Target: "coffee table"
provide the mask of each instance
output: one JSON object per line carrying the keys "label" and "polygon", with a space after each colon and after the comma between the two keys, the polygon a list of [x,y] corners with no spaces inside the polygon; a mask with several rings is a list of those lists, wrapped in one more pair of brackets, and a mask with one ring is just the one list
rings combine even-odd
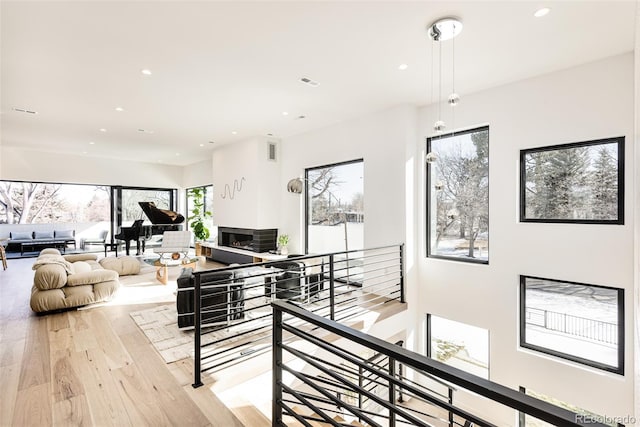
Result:
{"label": "coffee table", "polygon": [[186,259],[180,262],[161,262],[159,259],[154,261],[152,265],[156,267],[156,279],[162,284],[166,285],[168,281],[168,272],[169,267],[174,267],[191,268],[195,270],[198,259]]}

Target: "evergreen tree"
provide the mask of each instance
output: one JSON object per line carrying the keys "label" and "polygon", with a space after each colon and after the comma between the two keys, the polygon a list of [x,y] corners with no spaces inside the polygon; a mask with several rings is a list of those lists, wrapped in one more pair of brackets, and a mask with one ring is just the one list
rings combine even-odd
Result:
{"label": "evergreen tree", "polygon": [[590,200],[590,208],[593,219],[613,219],[617,218],[618,195],[618,179],[617,160],[614,152],[609,151],[606,146],[602,146],[597,153],[597,157],[594,162],[594,172],[591,174],[590,185],[592,192]]}

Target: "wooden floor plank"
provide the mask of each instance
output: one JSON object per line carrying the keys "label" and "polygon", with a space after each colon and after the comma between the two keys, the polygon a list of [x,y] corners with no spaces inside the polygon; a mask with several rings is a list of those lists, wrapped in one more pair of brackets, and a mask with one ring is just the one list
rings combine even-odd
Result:
{"label": "wooden floor plank", "polygon": [[48,334],[46,318],[42,317],[30,318],[30,326],[24,348],[24,356],[21,371],[19,385],[19,390],[24,390],[41,384],[50,383],[50,360]]}
{"label": "wooden floor plank", "polygon": [[94,425],[91,416],[87,400],[84,395],[80,395],[56,402],[52,405],[53,421],[53,425],[68,426],[90,426]]}
{"label": "wooden floor plank", "polygon": [[13,418],[17,395],[20,375],[21,363],[14,363],[16,364],[2,366],[0,369],[0,390],[2,390],[2,396],[0,399],[0,426],[10,426]]}
{"label": "wooden floor plank", "polygon": [[111,373],[103,353],[98,348],[72,353],[70,357],[79,375],[82,379],[85,392],[88,397],[88,404],[91,418],[96,426],[127,426],[131,425],[130,419],[121,397],[119,385]]}
{"label": "wooden floor plank", "polygon": [[37,427],[48,426],[52,425],[52,410],[50,402],[50,383],[41,383],[28,388],[20,389],[17,395],[13,416],[12,426],[28,427],[32,426]]}
{"label": "wooden floor plank", "polygon": [[115,369],[125,367],[131,365],[133,361],[130,356],[124,348],[119,338],[112,328],[107,318],[103,312],[99,310],[92,310],[89,319],[90,328],[96,339],[99,348],[103,351],[111,369]]}

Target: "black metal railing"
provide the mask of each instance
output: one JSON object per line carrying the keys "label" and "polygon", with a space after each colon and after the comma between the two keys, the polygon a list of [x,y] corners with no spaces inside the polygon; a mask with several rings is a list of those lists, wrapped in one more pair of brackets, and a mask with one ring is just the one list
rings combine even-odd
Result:
{"label": "black metal railing", "polygon": [[[599,423],[584,423],[580,415],[418,354],[315,314],[286,301],[273,301],[272,363],[273,377],[272,425],[281,426],[297,422],[308,427],[314,422],[335,426],[359,425],[378,426],[416,425],[421,426],[492,426],[512,424],[520,412],[557,426],[605,426]],[[465,393],[465,403],[454,403],[450,393],[440,393],[424,386],[426,377],[435,379],[440,383],[456,388],[456,394]],[[375,404],[363,405],[357,403],[360,396]],[[372,364],[367,352],[376,354],[376,362]],[[405,368],[405,375],[399,375],[400,364]],[[345,370],[345,364],[359,368]],[[379,362],[380,354],[386,359],[384,363]],[[401,392],[403,403],[398,401]]]}
{"label": "black metal railing", "polygon": [[388,246],[315,255],[291,256],[285,259],[260,263],[239,265],[193,273],[193,288],[179,288],[178,292],[193,292],[193,313],[187,313],[194,318],[194,387],[202,385],[201,377],[203,372],[218,370],[250,357],[254,357],[271,349],[272,310],[271,303],[276,300],[290,301],[318,315],[343,323],[355,321],[360,314],[373,310],[379,310],[393,302],[404,302],[403,245]]}
{"label": "black metal railing", "polygon": [[618,324],[552,311],[528,307],[526,309],[526,323],[546,329],[594,341],[617,345],[618,340]]}

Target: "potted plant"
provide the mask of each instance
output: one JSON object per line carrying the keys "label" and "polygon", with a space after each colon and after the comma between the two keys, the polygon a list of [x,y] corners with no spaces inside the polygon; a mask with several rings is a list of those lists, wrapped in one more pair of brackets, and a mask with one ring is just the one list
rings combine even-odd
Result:
{"label": "potted plant", "polygon": [[287,234],[283,234],[278,236],[277,242],[279,250],[280,255],[286,255],[288,254],[288,250],[287,246],[289,242],[289,237]]}
{"label": "potted plant", "polygon": [[207,240],[211,233],[204,222],[212,216],[210,211],[205,210],[205,191],[203,187],[190,188],[187,193],[192,199],[193,207],[187,219],[189,222],[189,228],[193,231],[195,239],[195,250],[197,256],[201,255],[201,242]]}

